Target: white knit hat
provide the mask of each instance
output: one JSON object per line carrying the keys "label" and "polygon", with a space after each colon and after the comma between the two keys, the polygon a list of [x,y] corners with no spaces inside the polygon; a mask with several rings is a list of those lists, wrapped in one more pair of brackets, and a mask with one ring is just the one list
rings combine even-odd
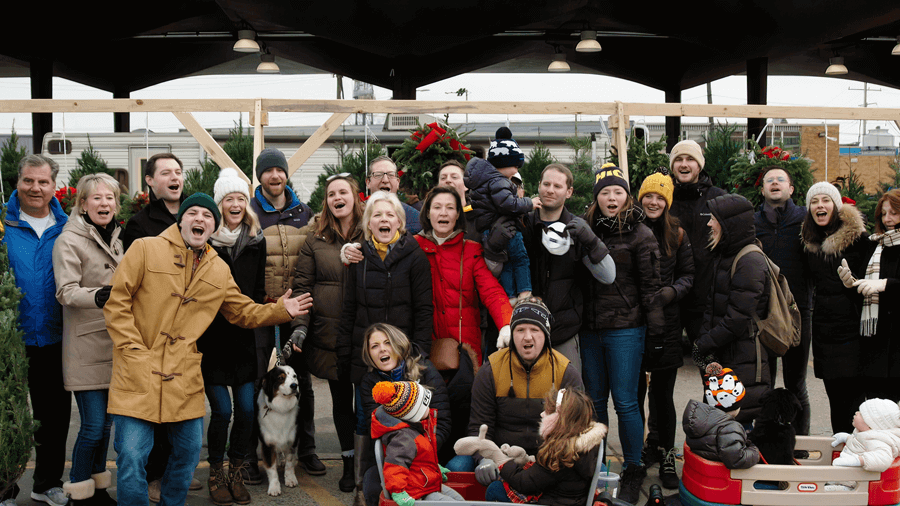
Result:
{"label": "white knit hat", "polygon": [[231,168],[222,168],[214,186],[214,200],[217,205],[221,203],[225,196],[230,193],[240,193],[244,195],[249,203],[250,199],[249,187],[248,183],[241,178],[235,169]]}
{"label": "white knit hat", "polygon": [[812,197],[823,194],[829,196],[834,203],[835,209],[839,211],[843,204],[840,193],[834,185],[827,182],[818,182],[811,186],[808,191],[806,197],[806,203],[808,210],[809,208]]}
{"label": "white knit hat", "polygon": [[861,404],[859,408],[860,413],[863,419],[870,428],[877,430],[882,430],[900,428],[900,406],[896,403],[892,401],[884,399],[869,399]]}

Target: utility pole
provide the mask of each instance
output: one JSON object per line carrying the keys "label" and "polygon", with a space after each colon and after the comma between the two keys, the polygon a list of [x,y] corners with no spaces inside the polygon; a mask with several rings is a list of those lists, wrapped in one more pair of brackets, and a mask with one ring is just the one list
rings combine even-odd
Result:
{"label": "utility pole", "polygon": [[[708,104],[712,105],[713,104],[712,93],[711,82],[707,82],[706,86],[707,90],[707,92]],[[711,130],[713,126],[714,121],[714,117],[709,117],[709,130]]]}
{"label": "utility pole", "polygon": [[[848,90],[855,91],[863,91],[863,96],[864,100],[863,104],[860,104],[861,107],[867,107],[870,105],[877,105],[877,103],[869,103],[867,100],[867,93],[870,89],[867,83],[863,83],[864,85],[862,89],[848,88]],[[861,120],[861,131],[860,131],[858,143],[861,148],[862,145],[862,137],[866,132],[866,120]],[[880,87],[879,89],[871,89],[873,91],[881,91]]]}

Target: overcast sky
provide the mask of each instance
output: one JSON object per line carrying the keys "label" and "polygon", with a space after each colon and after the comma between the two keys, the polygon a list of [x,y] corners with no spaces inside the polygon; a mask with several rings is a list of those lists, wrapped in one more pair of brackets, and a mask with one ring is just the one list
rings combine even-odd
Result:
{"label": "overcast sky", "polygon": [[[466,100],[453,92],[461,88],[469,89],[468,100],[489,101],[571,101],[663,103],[665,98],[662,91],[616,78],[577,74],[466,74],[421,87],[418,92],[419,100]],[[336,81],[333,75],[234,75],[184,78],[133,92],[131,98],[249,98],[336,99]],[[863,83],[831,78],[771,76],[768,80],[768,104],[783,106],[817,106],[858,107],[863,105]],[[70,132],[113,132],[112,114],[54,113],[54,130]],[[746,80],[742,75],[719,80],[712,83],[713,104],[746,104]],[[130,126],[134,130],[149,127],[152,132],[175,131],[182,126],[170,113],[132,113]],[[68,99],[109,99],[112,94],[54,77],[53,98]],[[270,126],[314,125],[323,123],[329,114],[285,113],[270,113]],[[900,89],[869,85],[868,107],[900,108]],[[575,117],[568,115],[469,115],[469,122],[488,121],[571,121]],[[0,99],[30,99],[28,78],[0,78]],[[14,123],[19,134],[31,134],[31,120],[29,114],[0,114],[0,133],[9,133]],[[205,128],[230,128],[238,118],[238,113],[200,113],[195,115]],[[842,144],[859,141],[860,121],[830,121],[839,124]],[[707,103],[706,85],[685,90],[682,94],[682,103],[695,104]],[[900,138],[900,131],[893,123],[869,121],[867,130],[880,126]],[[390,90],[375,87],[375,99],[390,99]],[[346,98],[352,98],[353,80],[344,78]],[[631,120],[643,120],[648,123],[663,122],[663,117],[632,117]],[[464,115],[451,115],[451,123],[463,123]],[[685,122],[705,122],[706,118],[683,118]],[[600,116],[580,116],[578,120],[598,120]],[[815,119],[789,122],[815,123]]]}

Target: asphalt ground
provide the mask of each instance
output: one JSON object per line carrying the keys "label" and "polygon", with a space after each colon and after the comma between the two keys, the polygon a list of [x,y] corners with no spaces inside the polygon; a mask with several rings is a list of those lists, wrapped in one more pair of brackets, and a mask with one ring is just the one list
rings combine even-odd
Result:
{"label": "asphalt ground", "polygon": [[[266,494],[267,484],[248,486],[253,503],[261,506],[289,504],[299,506],[317,505],[326,506],[352,506],[354,494],[341,492],[337,486],[343,469],[339,445],[331,415],[331,400],[327,382],[313,378],[316,401],[316,435],[318,455],[327,467],[326,476],[311,476],[298,469],[299,486],[295,488],[282,487],[283,494],[278,497],[270,497]],[[676,447],[683,448],[684,435],[680,428],[680,414],[690,398],[700,399],[702,392],[699,372],[686,356],[685,364],[678,372],[675,390],[676,407],[679,413],[679,429],[676,434]],[[822,381],[814,378],[811,360],[808,366],[808,387],[812,406],[811,435],[831,435],[828,401]],[[203,484],[203,490],[189,492],[187,504],[193,506],[211,506],[206,483],[209,476],[205,436],[204,445],[195,475]],[[615,411],[610,401],[609,410],[611,421],[608,442],[608,450],[612,471],[619,472],[621,465],[621,446],[619,442]],[[19,483],[21,490],[17,499],[17,505],[44,505],[30,499],[34,464],[33,459]],[[73,399],[67,446],[67,464],[63,481],[67,481],[71,462],[71,452],[76,438],[79,425],[79,417],[76,404]],[[638,504],[643,505],[647,499],[647,493],[651,484],[659,484],[659,466],[655,465],[648,472]],[[108,466],[113,475],[113,485],[108,491],[115,498],[116,453],[110,443]],[[664,495],[668,496],[678,491],[664,489]],[[676,465],[681,476],[681,455]],[[207,412],[204,427],[208,427],[209,416]],[[780,376],[775,386],[783,386]]]}

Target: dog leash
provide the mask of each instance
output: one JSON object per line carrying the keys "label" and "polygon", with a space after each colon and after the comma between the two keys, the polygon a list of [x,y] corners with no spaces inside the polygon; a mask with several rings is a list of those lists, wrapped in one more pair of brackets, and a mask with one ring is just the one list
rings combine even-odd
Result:
{"label": "dog leash", "polygon": [[275,336],[276,366],[284,366],[285,363],[281,349],[280,324],[274,326]]}

